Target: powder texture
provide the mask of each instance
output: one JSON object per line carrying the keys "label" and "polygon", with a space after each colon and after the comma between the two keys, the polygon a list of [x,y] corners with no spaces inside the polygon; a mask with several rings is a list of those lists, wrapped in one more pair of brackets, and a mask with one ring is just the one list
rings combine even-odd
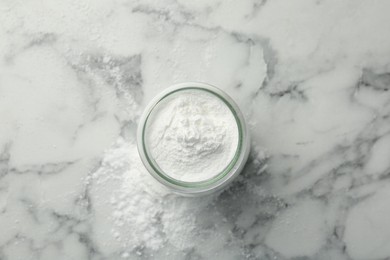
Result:
{"label": "powder texture", "polygon": [[[164,188],[152,178],[143,165],[138,153],[135,141],[124,140],[120,138],[110,149],[106,151],[100,168],[88,179],[88,185],[91,185],[92,201],[96,211],[95,216],[96,220],[99,224],[97,233],[105,236],[110,236],[110,244],[104,244],[108,251],[122,251],[121,256],[126,259],[135,259],[151,251],[160,251],[158,259],[183,259],[183,257],[176,258],[169,256],[161,257],[166,248],[184,250],[199,245],[204,237],[193,237],[198,230],[195,221],[196,215],[201,215],[200,211],[205,211],[213,199],[213,196],[188,199],[184,197],[174,195]],[[149,255],[150,259],[155,259],[154,255]],[[107,243],[106,238],[101,241]],[[99,241],[100,236],[96,236]]]}
{"label": "powder texture", "polygon": [[148,152],[155,161],[161,170],[166,174],[176,179],[183,181],[191,182],[207,180],[222,172],[232,160],[236,152],[238,144],[238,129],[236,121],[230,109],[220,98],[213,94],[203,90],[182,90],[170,95],[162,100],[154,109],[149,118],[145,131],[145,140],[149,148]]}

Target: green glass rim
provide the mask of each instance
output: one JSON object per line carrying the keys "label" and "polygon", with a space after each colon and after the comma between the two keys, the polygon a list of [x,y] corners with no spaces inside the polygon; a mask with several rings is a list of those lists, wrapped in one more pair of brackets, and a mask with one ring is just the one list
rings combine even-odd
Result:
{"label": "green glass rim", "polygon": [[[161,97],[158,100],[149,110],[142,127],[142,146],[147,162],[157,175],[167,182],[174,185],[186,188],[195,188],[206,187],[217,182],[227,176],[231,171],[237,163],[240,157],[242,149],[243,141],[243,126],[241,120],[232,104],[228,101],[221,95],[207,88],[200,87],[196,86],[189,86],[172,90]],[[149,118],[153,111],[156,106],[163,100],[170,95],[185,90],[199,90],[208,92],[216,96],[225,103],[234,116],[237,126],[239,135],[238,138],[239,138],[238,142],[237,149],[234,156],[228,165],[221,172],[217,174],[213,177],[206,180],[194,182],[190,182],[182,181],[176,179],[169,176],[157,167],[154,162],[149,155],[146,147],[145,138],[145,129],[148,122]]]}

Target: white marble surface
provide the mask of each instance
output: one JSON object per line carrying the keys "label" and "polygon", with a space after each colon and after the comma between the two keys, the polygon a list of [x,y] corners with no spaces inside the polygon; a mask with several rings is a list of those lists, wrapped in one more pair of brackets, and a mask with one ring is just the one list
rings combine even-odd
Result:
{"label": "white marble surface", "polygon": [[[202,0],[76,1],[0,0],[0,259],[328,259],[390,259],[390,242],[390,1],[336,0]],[[249,122],[253,139],[250,159],[244,173],[224,193],[198,199],[177,197],[164,191],[148,177],[136,153],[134,141],[138,117],[147,102],[166,86],[183,81],[203,81],[221,87],[238,102]]]}

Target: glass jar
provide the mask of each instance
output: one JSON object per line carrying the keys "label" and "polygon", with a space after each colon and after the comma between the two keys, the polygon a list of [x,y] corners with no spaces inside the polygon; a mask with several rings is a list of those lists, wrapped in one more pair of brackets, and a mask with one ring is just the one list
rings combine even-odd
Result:
{"label": "glass jar", "polygon": [[[247,126],[244,118],[238,106],[226,93],[219,89],[208,84],[195,82],[185,82],[169,87],[152,99],[145,109],[140,119],[137,134],[137,141],[138,151],[142,161],[146,168],[153,177],[162,184],[174,192],[182,195],[193,196],[207,194],[220,190],[227,186],[243,169],[248,157],[250,145],[250,138]],[[205,91],[219,99],[228,107],[234,117],[238,131],[238,137],[237,147],[233,159],[227,163],[223,171],[219,172],[207,179],[199,181],[184,181],[174,178],[162,170],[151,155],[150,148],[145,140],[146,129],[152,113],[158,109],[159,105],[167,98],[174,94],[179,95],[182,90],[188,90]]]}

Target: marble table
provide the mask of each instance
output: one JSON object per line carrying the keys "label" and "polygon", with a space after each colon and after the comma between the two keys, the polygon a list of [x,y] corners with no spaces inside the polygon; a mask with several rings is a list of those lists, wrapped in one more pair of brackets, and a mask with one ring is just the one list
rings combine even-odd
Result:
{"label": "marble table", "polygon": [[[336,0],[201,0],[152,0],[22,1],[0,0],[0,259],[229,259],[390,259],[390,1]],[[221,193],[199,198],[179,197],[165,190],[149,176],[138,157],[135,143],[137,123],[144,107],[153,96],[170,85],[185,81],[200,81],[219,86],[236,100],[248,121],[252,138],[250,158],[243,173],[229,188]]]}

